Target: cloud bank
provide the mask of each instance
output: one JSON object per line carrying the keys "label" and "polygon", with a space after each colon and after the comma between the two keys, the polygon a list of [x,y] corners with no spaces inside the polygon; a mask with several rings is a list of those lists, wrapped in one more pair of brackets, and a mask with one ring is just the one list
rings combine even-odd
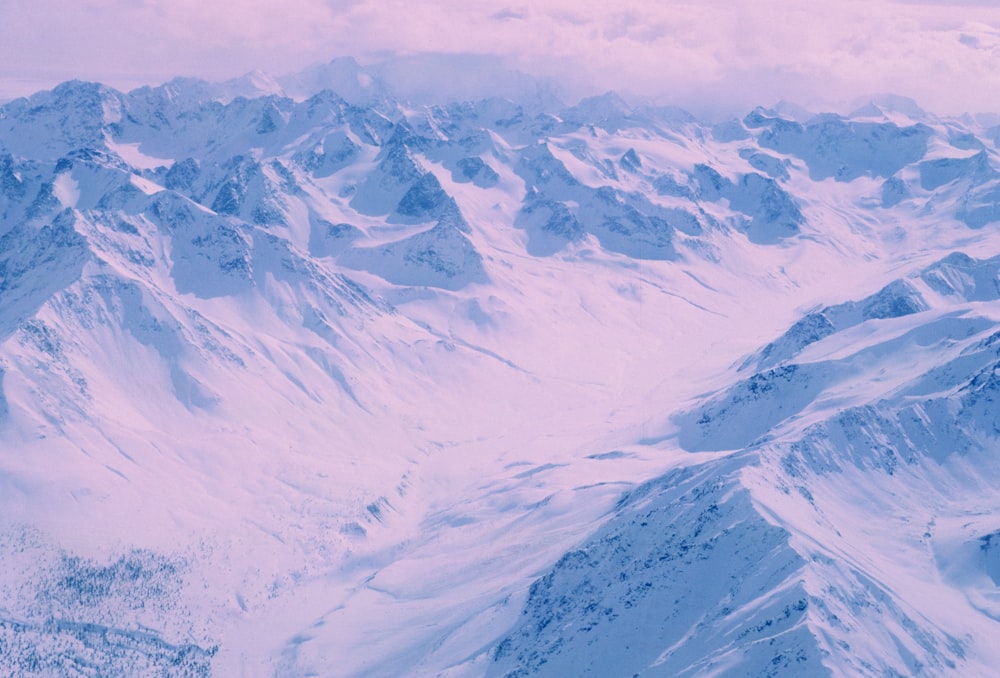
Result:
{"label": "cloud bank", "polygon": [[588,0],[544,0],[527,3],[375,0],[80,0],[74,4],[55,0],[0,0],[0,95],[23,94],[37,84],[47,86],[69,78],[100,80],[122,88],[162,82],[180,74],[223,80],[257,68],[280,75],[342,55],[356,55],[362,62],[389,55],[464,54],[500,56],[525,72],[556,79],[570,98],[615,89],[661,103],[705,110],[714,107],[743,108],[784,99],[815,108],[840,108],[857,97],[879,92],[903,93],[939,114],[1000,110],[1000,7],[985,1],[944,2],[933,0],[838,0],[828,3],[803,3],[797,0],[761,0],[756,2],[620,0],[613,4]]}

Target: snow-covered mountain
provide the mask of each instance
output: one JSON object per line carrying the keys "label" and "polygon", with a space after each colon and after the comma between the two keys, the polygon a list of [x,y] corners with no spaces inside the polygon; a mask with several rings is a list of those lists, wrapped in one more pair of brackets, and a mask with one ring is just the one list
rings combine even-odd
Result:
{"label": "snow-covered mountain", "polygon": [[219,86],[188,79],[123,93],[98,84],[73,82],[0,106],[0,667],[17,675],[988,675],[1000,658],[990,641],[1000,629],[1000,548],[998,380],[1000,365],[1000,132],[969,119],[941,119],[899,99],[876,100],[847,117],[755,109],[742,119],[708,123],[675,109],[632,107],[612,93],[565,106],[517,76],[497,85],[510,97],[428,103],[400,88],[408,70],[373,70],[340,60],[283,80],[257,74]]}

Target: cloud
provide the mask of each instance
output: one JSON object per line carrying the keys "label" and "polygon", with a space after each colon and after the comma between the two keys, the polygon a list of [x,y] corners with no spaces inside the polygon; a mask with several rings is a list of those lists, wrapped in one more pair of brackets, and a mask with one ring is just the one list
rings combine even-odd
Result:
{"label": "cloud", "polygon": [[490,54],[508,59],[523,70],[560,79],[569,97],[615,89],[653,100],[697,109],[724,106],[739,108],[786,99],[814,107],[839,106],[865,93],[890,91],[914,97],[927,108],[945,113],[1000,109],[1000,10],[991,2],[936,2],[929,0],[844,0],[832,3],[803,3],[798,0],[761,0],[749,4],[717,0],[621,0],[611,3],[588,0],[540,0],[529,5],[510,5],[489,0],[423,0],[83,0],[71,4],[57,0],[0,0],[0,87],[25,80],[99,79],[114,84],[162,81],[176,75],[198,75],[214,79],[233,77],[256,68],[279,74],[346,54],[371,59],[388,54]]}
{"label": "cloud", "polygon": [[493,18],[499,21],[512,20],[525,20],[529,18],[529,13],[527,9],[523,7],[514,8],[512,7],[508,7],[500,10],[493,14]]}

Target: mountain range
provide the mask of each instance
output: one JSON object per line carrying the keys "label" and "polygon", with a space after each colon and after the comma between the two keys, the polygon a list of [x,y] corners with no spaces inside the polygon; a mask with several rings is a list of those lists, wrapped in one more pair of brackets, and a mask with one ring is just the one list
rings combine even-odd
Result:
{"label": "mountain range", "polygon": [[219,85],[186,78],[126,92],[75,80],[0,107],[0,668],[13,675],[650,676],[989,675],[1000,659],[993,642],[1000,624],[1000,209],[999,130],[985,117],[940,118],[899,97],[877,97],[848,115],[762,107],[730,120],[702,120],[677,108],[630,105],[612,92],[568,105],[521,75],[496,79],[493,96],[469,99],[482,80],[422,62],[368,69],[344,58],[283,79],[257,74]]}

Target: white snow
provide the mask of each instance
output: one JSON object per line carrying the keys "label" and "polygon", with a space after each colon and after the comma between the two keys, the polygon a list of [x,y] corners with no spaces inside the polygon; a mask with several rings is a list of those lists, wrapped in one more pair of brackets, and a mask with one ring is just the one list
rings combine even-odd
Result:
{"label": "white snow", "polygon": [[105,142],[110,150],[118,155],[127,163],[133,167],[143,170],[151,170],[160,167],[169,167],[175,160],[171,158],[156,157],[142,152],[141,147],[141,142],[127,143],[117,142],[108,135]]}
{"label": "white snow", "polygon": [[[258,134],[258,102],[204,103],[176,82],[164,91],[172,133],[139,121],[102,142],[129,170],[99,156],[78,157],[52,181],[59,208],[36,208],[56,236],[41,244],[13,220],[0,230],[18,244],[1,253],[5,306],[0,311],[0,562],[0,615],[42,629],[47,615],[134,632],[151,628],[166,642],[219,647],[210,664],[216,675],[489,675],[531,664],[530,653],[550,653],[549,675],[632,668],[658,675],[736,671],[773,660],[770,639],[802,663],[788,674],[981,673],[1000,660],[992,646],[1000,608],[981,540],[1000,529],[988,406],[963,399],[993,355],[985,344],[1000,321],[990,270],[949,273],[957,291],[937,289],[920,272],[954,250],[982,260],[1000,253],[995,222],[973,231],[960,221],[961,192],[920,188],[919,161],[967,154],[944,146],[938,121],[928,153],[899,172],[915,197],[883,209],[880,176],[811,178],[807,160],[784,153],[790,178],[773,183],[803,210],[799,232],[763,245],[747,239],[749,216],[696,180],[694,165],[707,164],[734,185],[754,171],[739,152],[757,141],[714,142],[708,128],[624,123],[621,129],[533,130],[531,120],[483,131],[492,121],[413,110],[412,119],[434,119],[433,133],[390,155],[391,123],[349,108],[308,118],[303,102],[280,112],[281,129]],[[541,185],[539,191],[580,219],[580,237],[555,236],[552,253],[532,254],[519,220],[531,182],[534,134],[581,186]],[[784,356],[773,368],[799,367],[787,380],[742,368],[805,314],[853,301],[832,331]],[[83,145],[49,139],[13,176],[34,190],[3,204],[10,214],[25,214],[57,159]],[[910,314],[864,317],[862,302],[896,279],[908,279],[927,307]],[[361,148],[348,164],[328,176],[314,177],[300,157],[335,132]],[[147,589],[100,568],[133,549],[170,560]],[[401,215],[400,201],[422,172],[431,172],[452,203],[420,205],[420,217]],[[59,588],[72,564],[115,583],[104,597]],[[46,135],[26,112],[16,128],[5,117],[0,140],[16,133],[21,156]],[[649,249],[605,246],[663,234],[668,227],[672,257],[640,258]],[[456,162],[477,157],[497,174],[487,189],[461,177]],[[337,246],[311,253],[318,232],[349,224]],[[674,227],[668,207],[693,214],[701,232]],[[228,86],[273,91],[277,84],[259,74]],[[618,161],[633,148],[643,164],[628,171]],[[657,191],[664,175],[690,193]],[[379,127],[382,147],[366,141],[365,125]],[[705,559],[659,558],[697,548]],[[533,631],[551,611],[563,625]],[[870,160],[849,144],[845,164]],[[173,159],[194,158],[186,176]],[[505,637],[512,653],[493,661]]]}
{"label": "white snow", "polygon": [[53,182],[53,193],[60,203],[66,207],[75,207],[80,198],[80,187],[78,182],[68,173],[60,173]]}

